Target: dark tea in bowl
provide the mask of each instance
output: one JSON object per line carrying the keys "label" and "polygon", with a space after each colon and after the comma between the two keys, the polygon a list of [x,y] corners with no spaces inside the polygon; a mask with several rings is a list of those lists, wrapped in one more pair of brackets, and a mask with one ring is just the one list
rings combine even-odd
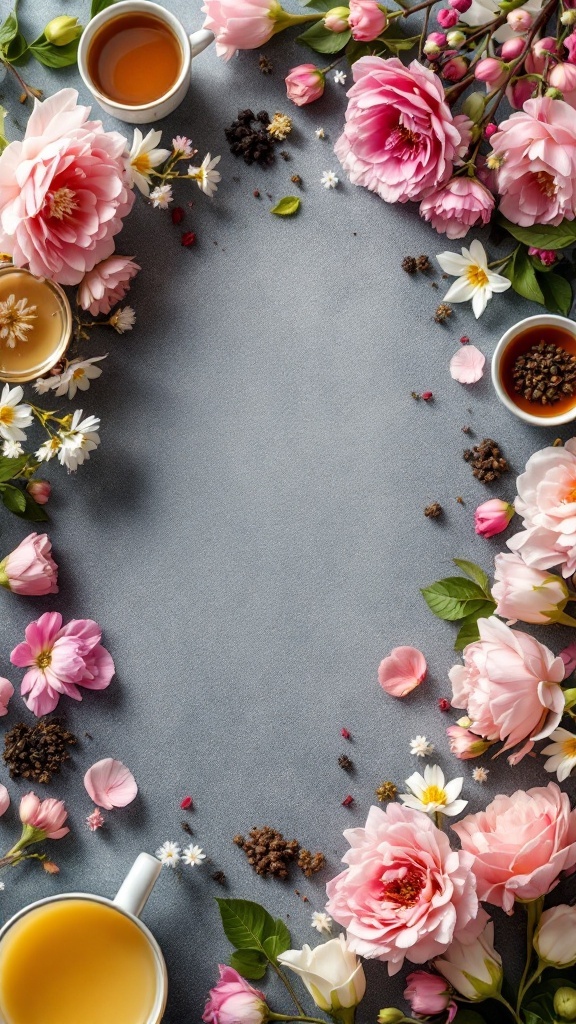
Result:
{"label": "dark tea in bowl", "polygon": [[567,318],[550,314],[542,314],[524,319],[507,331],[499,341],[492,362],[492,381],[499,398],[519,418],[534,425],[555,427],[576,419],[576,323]]}

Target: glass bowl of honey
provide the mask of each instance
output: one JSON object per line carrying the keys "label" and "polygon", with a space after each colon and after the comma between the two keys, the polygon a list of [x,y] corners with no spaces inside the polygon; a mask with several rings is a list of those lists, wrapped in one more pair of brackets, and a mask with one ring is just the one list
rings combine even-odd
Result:
{"label": "glass bowl of honey", "polygon": [[502,403],[519,418],[532,425],[556,427],[576,420],[576,323],[566,317],[550,314],[542,314],[523,319],[508,330],[499,341],[493,357],[491,371],[494,388]]}

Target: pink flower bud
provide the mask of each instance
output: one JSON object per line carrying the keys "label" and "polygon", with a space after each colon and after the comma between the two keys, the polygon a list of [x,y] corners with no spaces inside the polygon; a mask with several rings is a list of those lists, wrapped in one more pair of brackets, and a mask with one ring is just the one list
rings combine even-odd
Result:
{"label": "pink flower bud", "polygon": [[0,717],[5,716],[8,712],[8,705],[10,700],[14,693],[14,687],[8,679],[0,677]]}
{"label": "pink flower bud", "polygon": [[498,534],[506,529],[511,519],[515,513],[514,507],[506,501],[495,498],[487,501],[478,506],[474,514],[475,530],[478,535],[489,538]]}
{"label": "pink flower bud", "polygon": [[517,37],[505,41],[501,49],[501,55],[504,60],[507,61],[515,60],[522,55],[526,48],[526,41],[521,38]]}
{"label": "pink flower bud", "polygon": [[563,45],[568,51],[569,55],[567,59],[570,64],[576,64],[576,33],[573,32],[565,39]]}
{"label": "pink flower bud", "polygon": [[508,13],[507,18],[507,22],[512,31],[520,33],[528,31],[533,23],[533,18],[526,9],[519,8]]}
{"label": "pink flower bud", "polygon": [[498,128],[496,124],[492,122],[488,123],[484,130],[484,137],[488,140],[491,136],[497,132]]}
{"label": "pink flower bud", "polygon": [[529,247],[528,252],[529,255],[538,258],[544,266],[552,266],[558,259],[557,251],[542,249],[535,247]]}
{"label": "pink flower bud", "polygon": [[488,57],[481,60],[475,65],[474,72],[475,79],[495,85],[504,80],[505,76],[505,71],[503,62],[495,58]]}
{"label": "pink flower bud", "polygon": [[472,5],[472,0],[448,0],[449,5],[455,10],[459,12],[460,14],[465,13],[469,10]]}
{"label": "pink flower bud", "polygon": [[269,1013],[264,994],[260,991],[254,988],[231,967],[219,965],[220,978],[216,985],[210,990],[202,1019],[207,1024],[261,1024],[268,1019]]}
{"label": "pink flower bud", "polygon": [[0,562],[0,584],[15,593],[22,595],[41,596],[58,592],[58,568],[52,557],[52,546],[47,534],[32,533],[12,552]]}
{"label": "pink flower bud", "polygon": [[[408,975],[406,979],[407,986],[404,992],[404,997],[410,1005],[412,1012],[422,1016],[434,1016],[442,1014],[452,1005],[456,1010],[456,1004],[451,1001],[450,987],[445,979],[439,975],[420,970]],[[453,1016],[449,1016],[448,1021],[452,1020]]]}
{"label": "pink flower bud", "polygon": [[468,729],[458,725],[448,726],[447,733],[451,752],[460,759],[471,759],[482,755],[490,747],[490,742],[484,740],[473,733]]}
{"label": "pink flower bud", "polygon": [[548,80],[550,85],[560,90],[564,93],[576,90],[576,65],[565,62],[559,62],[549,71]]}
{"label": "pink flower bud", "polygon": [[444,28],[451,28],[455,26],[459,19],[459,15],[457,11],[451,8],[441,8],[437,14],[437,22]]}
{"label": "pink flower bud", "polygon": [[325,75],[313,63],[301,65],[291,69],[285,80],[288,98],[298,106],[303,106],[316,100],[322,96],[325,86]]}
{"label": "pink flower bud", "polygon": [[435,43],[431,41],[427,41],[424,45],[423,52],[429,59],[434,60],[439,56],[441,52],[441,48]]}
{"label": "pink flower bud", "polygon": [[387,13],[375,0],[350,0],[350,7],[349,26],[352,32],[353,39],[357,41],[370,42],[379,36],[385,29],[387,25]]}
{"label": "pink flower bud", "polygon": [[555,38],[550,36],[535,41],[532,45],[532,53],[538,58],[544,57],[548,54],[557,54],[557,43]]}
{"label": "pink flower bud", "polygon": [[442,67],[442,75],[446,80],[454,82],[461,80],[467,72],[469,64],[464,57],[459,56],[451,59]]}
{"label": "pink flower bud", "polygon": [[532,97],[537,87],[537,83],[532,79],[528,77],[522,77],[512,80],[506,91],[506,96],[511,106],[515,109],[522,109],[526,101]]}
{"label": "pink flower bud", "polygon": [[38,504],[43,505],[48,502],[51,494],[51,485],[48,481],[40,479],[32,479],[27,485],[26,490],[30,495]]}
{"label": "pink flower bud", "polygon": [[325,28],[334,33],[341,33],[349,30],[349,16],[350,12],[348,7],[339,6],[334,8],[327,12],[324,18],[324,24]]}
{"label": "pink flower bud", "polygon": [[64,827],[67,817],[67,812],[63,801],[50,798],[42,801],[32,792],[21,798],[19,813],[23,825],[40,832],[44,833],[44,838],[55,839],[61,838],[69,832],[68,827]]}
{"label": "pink flower bud", "polygon": [[446,44],[447,39],[446,34],[438,32],[431,32],[427,38],[427,42],[433,43],[440,48],[444,48]]}

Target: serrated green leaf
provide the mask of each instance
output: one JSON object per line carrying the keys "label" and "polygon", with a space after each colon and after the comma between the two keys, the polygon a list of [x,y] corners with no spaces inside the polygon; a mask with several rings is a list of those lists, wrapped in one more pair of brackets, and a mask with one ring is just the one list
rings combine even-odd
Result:
{"label": "serrated green leaf", "polygon": [[249,980],[259,980],[265,975],[268,965],[266,958],[263,954],[256,950],[244,949],[233,953],[229,959],[229,965],[245,978]]}
{"label": "serrated green leaf", "polygon": [[225,935],[237,950],[257,951],[274,964],[279,954],[289,948],[291,944],[290,933],[282,920],[273,918],[261,905],[251,901],[235,899],[217,899]]}
{"label": "serrated green leaf", "polygon": [[4,456],[0,456],[0,483],[5,483],[15,478],[27,464],[29,456],[25,454],[14,458],[8,458]]}
{"label": "serrated green leaf", "polygon": [[285,196],[269,211],[273,214],[280,216],[292,216],[297,212],[300,207],[300,198],[295,196]]}
{"label": "serrated green leaf", "polygon": [[502,216],[498,216],[497,221],[518,241],[526,245],[544,249],[564,249],[576,243],[576,221],[562,221],[558,226],[548,225],[534,225],[530,227],[521,227],[512,223]]}
{"label": "serrated green leaf", "polygon": [[18,32],[18,21],[15,8],[11,13],[9,13],[2,25],[0,27],[0,48],[4,49],[15,37]]}
{"label": "serrated green leaf", "polygon": [[540,272],[537,276],[540,287],[544,296],[544,304],[551,313],[568,316],[572,306],[573,299],[572,288],[568,280],[567,280],[559,274],[554,272],[544,273]]}
{"label": "serrated green leaf", "polygon": [[63,46],[57,46],[49,41],[43,35],[28,46],[29,51],[34,57],[38,61],[45,66],[53,68],[58,68],[72,65],[77,62],[77,54],[79,43],[79,38],[78,38]]}
{"label": "serrated green leaf", "polygon": [[2,499],[5,506],[8,510],[18,515],[22,515],[26,508],[26,499],[23,491],[16,487],[11,485],[6,485],[3,490],[2,495]]}
{"label": "serrated green leaf", "polygon": [[521,246],[514,254],[509,262],[502,271],[502,275],[511,281],[513,289],[521,296],[531,301],[544,305],[545,303],[544,296],[537,279],[535,271],[528,256],[526,248]]}
{"label": "serrated green leaf", "polygon": [[486,603],[486,598],[482,589],[473,581],[460,577],[448,577],[435,583],[428,587],[420,590],[431,611],[438,617],[448,621],[456,621],[465,618],[479,609]]}
{"label": "serrated green leaf", "polygon": [[314,51],[325,54],[334,54],[344,49],[348,43],[351,37],[351,31],[349,30],[339,33],[332,32],[325,28],[323,21],[322,19],[299,36],[296,41],[313,49]]}
{"label": "serrated green leaf", "polygon": [[478,584],[488,598],[491,598],[490,582],[486,573],[476,564],[465,559],[454,558],[453,561],[462,572],[471,579]]}

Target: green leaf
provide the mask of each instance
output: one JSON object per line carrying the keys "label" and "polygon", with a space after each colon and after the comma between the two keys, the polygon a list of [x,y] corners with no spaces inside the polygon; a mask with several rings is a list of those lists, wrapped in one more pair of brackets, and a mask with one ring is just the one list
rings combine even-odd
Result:
{"label": "green leaf", "polygon": [[486,596],[491,599],[491,593],[489,579],[486,573],[479,566],[472,562],[454,557],[453,561],[461,571],[480,586]]}
{"label": "green leaf", "polygon": [[332,32],[325,28],[323,20],[320,20],[298,37],[296,41],[313,49],[314,51],[325,54],[333,54],[337,53],[346,47],[351,37],[351,31],[349,30],[339,33]]}
{"label": "green leaf", "polygon": [[551,272],[546,274],[540,273],[538,277],[539,284],[543,294],[546,308],[553,313],[568,316],[572,306],[573,299],[572,288],[568,280],[556,273]]}
{"label": "green leaf", "polygon": [[300,198],[295,196],[285,196],[269,211],[273,214],[280,216],[292,216],[297,212],[300,207]]}
{"label": "green leaf", "polygon": [[576,221],[562,221],[558,226],[548,225],[534,225],[530,227],[521,227],[512,223],[502,216],[498,216],[497,220],[516,240],[528,246],[533,246],[539,248],[556,250],[566,248],[576,243]]}
{"label": "green leaf", "polygon": [[79,42],[78,38],[63,46],[57,46],[46,39],[45,36],[40,36],[38,39],[29,45],[29,51],[40,63],[48,67],[55,68],[70,66],[77,62],[77,54]]}
{"label": "green leaf", "polygon": [[91,18],[93,18],[99,13],[113,4],[116,0],[92,0],[91,9]]}
{"label": "green leaf", "polygon": [[525,0],[502,0],[498,5],[502,12],[506,14],[512,11],[521,6],[525,3]]}
{"label": "green leaf", "polygon": [[282,920],[273,918],[263,907],[255,902],[237,899],[217,899],[225,934],[236,950],[246,950],[255,951],[274,963],[279,954],[289,948],[291,944],[290,933]]}
{"label": "green leaf", "polygon": [[28,492],[24,492],[24,494],[26,505],[24,510],[21,514],[21,517],[32,522],[44,522],[49,521],[49,517],[44,508],[35,501]]}
{"label": "green leaf", "polygon": [[384,41],[387,49],[388,50],[395,55],[399,55],[402,51],[408,51],[414,48],[418,43],[420,39],[420,36],[389,36],[386,31],[380,38]]}
{"label": "green leaf", "polygon": [[0,48],[4,49],[16,36],[18,32],[18,22],[15,8],[7,17],[0,27]]}
{"label": "green leaf", "polygon": [[477,611],[481,610],[486,603],[486,598],[483,590],[473,581],[459,577],[447,577],[420,591],[432,612],[438,617],[448,621],[457,621],[467,617]]}
{"label": "green leaf", "polygon": [[275,931],[264,940],[263,944],[266,954],[270,960],[275,961],[279,955],[291,947],[291,939],[289,931],[283,921],[278,919],[274,922],[275,926]]}
{"label": "green leaf", "polygon": [[385,55],[387,50],[386,44],[383,41],[376,39],[370,42],[361,42],[351,39],[346,48],[346,56],[350,65],[352,65],[361,58],[367,56],[378,56]]}
{"label": "green leaf", "polygon": [[477,622],[479,618],[487,618],[494,614],[496,607],[496,603],[492,601],[485,601],[482,607],[477,608],[467,616],[461,623],[460,629],[457,635],[454,646],[454,650],[461,650],[470,643],[477,641],[479,637]]}
{"label": "green leaf", "polygon": [[544,296],[537,279],[535,271],[527,254],[526,248],[520,247],[514,254],[512,258],[502,271],[503,275],[511,281],[513,289],[521,296],[531,301],[544,305]]}
{"label": "green leaf", "polygon": [[337,0],[300,0],[302,6],[310,8],[318,11],[327,12],[337,6]]}
{"label": "green leaf", "polygon": [[264,977],[268,965],[265,956],[257,950],[244,949],[234,952],[229,959],[229,965],[245,978],[249,980],[258,980]]}
{"label": "green leaf", "polygon": [[23,64],[27,62],[28,58],[28,42],[21,32],[17,32],[15,36],[6,47],[4,52],[9,62],[13,64]]}
{"label": "green leaf", "polygon": [[5,507],[15,514],[21,515],[25,512],[26,506],[26,498],[23,491],[16,487],[11,485],[6,485],[3,490],[2,495],[2,499]]}
{"label": "green leaf", "polygon": [[0,455],[0,483],[4,483],[9,481],[16,477],[27,464],[29,456],[25,454],[14,458],[8,458]]}

